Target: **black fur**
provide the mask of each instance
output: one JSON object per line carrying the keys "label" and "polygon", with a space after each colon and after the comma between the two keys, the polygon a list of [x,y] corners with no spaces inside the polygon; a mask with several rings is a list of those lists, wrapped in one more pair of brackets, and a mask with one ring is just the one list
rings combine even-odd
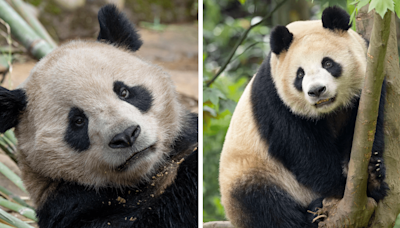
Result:
{"label": "black fur", "polygon": [[24,90],[20,89],[12,90],[11,91],[5,88],[0,87],[0,133],[3,133],[9,129],[14,127],[18,125],[19,121],[19,116],[21,112],[25,110],[27,103],[27,98],[25,94]]}
{"label": "black fur", "polygon": [[[88,129],[89,121],[84,112],[82,109],[76,107],[72,107],[69,112],[68,117],[68,126],[65,134],[64,139],[69,146],[79,152],[85,151],[85,150],[89,149],[90,145],[90,140],[88,134]],[[77,124],[77,123],[78,118],[84,122],[81,124]]]}
{"label": "black fur", "polygon": [[180,152],[189,150],[192,151],[197,144],[193,144],[193,142],[198,142],[198,128],[193,126],[198,126],[198,115],[195,113],[191,113],[186,116],[187,120],[186,121],[186,125],[183,129],[184,133],[177,137],[173,145],[173,151],[170,156],[172,156]]}
{"label": "black fur", "polygon": [[347,31],[352,25],[350,22],[350,17],[346,11],[336,6],[332,6],[334,7],[329,7],[324,10],[322,15],[322,19],[323,27],[334,31],[336,30]]}
{"label": "black fur", "polygon": [[261,182],[259,185],[248,188],[238,188],[232,190],[232,196],[234,200],[240,202],[238,206],[240,207],[243,213],[241,217],[242,218],[241,222],[246,225],[243,227],[254,228],[317,228],[318,224],[312,224],[307,221],[307,214],[309,214],[306,209],[299,204],[286,192],[277,186],[272,184],[263,186]]}
{"label": "black fur", "polygon": [[[298,71],[297,69],[296,77],[294,82],[294,86],[297,90],[302,91],[302,83],[304,75],[305,77],[305,73],[303,68],[299,67]],[[299,76],[300,72],[303,76],[303,77],[300,77]]]}
{"label": "black fur", "polygon": [[98,13],[98,18],[100,27],[100,31],[97,40],[100,41],[105,41],[109,43],[113,44],[117,46],[123,46],[127,47],[130,51],[136,51],[140,48],[143,43],[139,35],[134,27],[129,21],[124,14],[119,12],[115,5],[107,5],[102,7]]}
{"label": "black fur", "polygon": [[[186,154],[188,149],[190,149],[190,153],[180,165],[178,171],[175,181],[160,196],[156,197],[151,196],[155,188],[148,183],[143,183],[136,188],[123,187],[122,189],[110,188],[101,188],[97,191],[88,187],[74,183],[62,181],[54,192],[37,211],[37,215],[39,219],[39,226],[42,228],[61,227],[70,228],[81,227],[90,228],[115,227],[122,228],[126,227],[143,228],[151,227],[170,228],[174,228],[178,227],[187,228],[197,227],[198,215],[198,190],[197,186],[198,176],[198,154],[197,149],[193,151],[193,149],[197,144],[197,120],[195,121],[196,114],[190,114],[187,118],[188,122],[182,131],[181,135],[177,138],[172,155]],[[179,151],[177,149],[184,149]]]}
{"label": "black fur", "polygon": [[[342,165],[347,162],[350,154],[359,99],[355,98],[353,107],[340,110],[347,115],[347,120],[341,129],[335,129],[336,134],[333,130],[332,125],[329,121],[335,113],[318,120],[308,119],[295,115],[284,104],[279,97],[272,79],[270,69],[270,54],[260,68],[254,80],[251,93],[252,111],[262,138],[268,142],[270,155],[281,162],[286,168],[292,172],[300,183],[320,194],[322,198],[328,197],[343,198],[346,179],[342,172]],[[303,213],[305,209],[299,208],[298,203],[287,201],[287,196],[283,196],[282,201],[267,197],[263,197],[264,204],[274,205],[274,208],[285,208],[285,210],[302,212],[304,218],[295,220],[299,223],[293,227],[304,227],[303,222],[309,214]],[[379,156],[382,157],[383,149],[383,108],[384,102],[381,101],[376,134],[373,151],[379,151]],[[253,217],[257,220],[269,219],[259,208],[266,207],[259,198],[255,198],[252,204],[255,209]],[[374,189],[366,193],[378,201],[382,198],[376,195],[386,195],[385,186],[388,186],[383,182],[384,174],[381,182],[380,189]],[[274,188],[265,186],[262,195],[275,194],[267,192]],[[254,193],[247,189],[248,199],[252,194],[257,195],[258,188]],[[274,215],[286,219],[287,213],[278,214]],[[385,95],[384,85],[380,99],[383,100]],[[271,227],[288,227],[283,225]],[[264,224],[275,224],[271,221]]]}
{"label": "black fur", "polygon": [[[328,57],[324,57],[321,63],[322,67],[326,69],[331,75],[337,78],[341,76],[342,74],[342,66],[340,64],[336,62],[332,59]],[[325,63],[329,61],[333,64],[328,68],[325,67]]]}
{"label": "black fur", "polygon": [[[136,86],[130,87],[126,85],[122,82],[121,81],[118,81],[114,82],[113,90],[121,100],[123,100],[129,103],[139,109],[142,113],[146,113],[152,106],[153,101],[153,97],[150,91],[144,87],[142,86]],[[121,95],[121,91],[126,88],[129,92],[129,96],[127,98],[123,98]]]}
{"label": "black fur", "polygon": [[289,30],[284,26],[277,26],[271,31],[270,40],[270,44],[272,52],[273,52],[277,55],[278,55],[283,51],[287,51],[289,48],[292,42],[293,38],[293,34],[289,32]]}
{"label": "black fur", "polygon": [[[385,145],[384,144],[384,111],[386,88],[386,80],[384,80],[382,85],[381,92],[377,122],[376,130],[375,135],[370,162],[369,168],[369,172],[370,178],[369,176],[368,190],[367,195],[373,198],[378,201],[384,198],[387,194],[389,188],[386,182],[384,181],[386,176],[386,168],[384,164],[383,155]],[[372,183],[374,180],[380,183],[377,189]],[[379,166],[375,165],[379,164]]]}

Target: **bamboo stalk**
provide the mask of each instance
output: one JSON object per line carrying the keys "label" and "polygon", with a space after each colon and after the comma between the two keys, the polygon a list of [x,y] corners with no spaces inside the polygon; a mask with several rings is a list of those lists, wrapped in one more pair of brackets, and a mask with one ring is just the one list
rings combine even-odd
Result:
{"label": "bamboo stalk", "polygon": [[56,48],[58,46],[47,32],[46,30],[36,17],[32,15],[29,11],[25,10],[27,9],[24,2],[20,0],[11,0],[11,3],[14,8],[22,17],[35,31],[40,37],[47,41],[52,48]]}
{"label": "bamboo stalk", "polygon": [[27,190],[26,190],[20,177],[18,176],[6,166],[2,163],[0,161],[0,172],[4,175],[9,179],[17,186],[23,191],[28,194]]}
{"label": "bamboo stalk", "polygon": [[14,150],[13,146],[10,145],[5,142],[4,137],[5,136],[1,137],[0,138],[0,149],[7,155],[17,164],[17,159],[15,154],[14,153],[15,150]]}
{"label": "bamboo stalk", "polygon": [[30,205],[29,205],[17,195],[16,195],[9,191],[5,188],[2,186],[0,186],[0,191],[5,197],[9,197],[11,199],[23,206],[26,207],[33,209]]}
{"label": "bamboo stalk", "polygon": [[0,209],[0,219],[16,227],[21,228],[35,228],[31,226],[17,218],[11,215],[4,211],[5,210]]}
{"label": "bamboo stalk", "polygon": [[17,140],[13,131],[11,130],[9,130],[5,132],[4,135],[12,144],[13,145],[15,146],[17,144]]}
{"label": "bamboo stalk", "polygon": [[7,225],[3,223],[0,223],[0,228],[14,228],[14,227]]}
{"label": "bamboo stalk", "polygon": [[19,42],[23,44],[30,54],[32,54],[35,58],[40,59],[53,50],[53,48],[34,31],[15,11],[15,10],[6,3],[5,0],[0,0],[0,16],[4,21],[10,25],[12,34]]}
{"label": "bamboo stalk", "polygon": [[28,218],[36,222],[37,222],[37,220],[35,211],[30,208],[25,207],[7,200],[1,197],[0,198],[0,206],[2,206],[12,210],[19,213],[27,218]]}

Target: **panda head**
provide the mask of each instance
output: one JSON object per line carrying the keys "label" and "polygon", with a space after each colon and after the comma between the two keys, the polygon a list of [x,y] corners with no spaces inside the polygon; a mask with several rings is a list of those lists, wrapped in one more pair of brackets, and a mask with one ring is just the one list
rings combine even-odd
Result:
{"label": "panda head", "polygon": [[112,5],[104,7],[99,13],[100,31],[98,42],[73,41],[56,49],[45,57],[35,66],[27,80],[16,90],[10,91],[4,88],[0,88],[0,132],[14,127],[19,143],[21,169],[28,167],[30,171],[51,179],[71,181],[94,187],[134,185],[147,176],[163,160],[181,129],[184,110],[178,102],[174,86],[170,76],[157,67],[141,59],[133,54],[142,44],[138,34],[126,18]]}
{"label": "panda head", "polygon": [[270,43],[272,52],[271,59],[271,73],[279,95],[281,99],[290,109],[293,113],[306,118],[320,118],[341,108],[350,106],[359,95],[363,85],[363,81],[366,68],[366,61],[367,43],[357,33],[350,29],[349,16],[344,10],[336,7],[331,7],[324,10],[321,21],[302,21],[294,22],[286,26],[277,26],[271,33]]}

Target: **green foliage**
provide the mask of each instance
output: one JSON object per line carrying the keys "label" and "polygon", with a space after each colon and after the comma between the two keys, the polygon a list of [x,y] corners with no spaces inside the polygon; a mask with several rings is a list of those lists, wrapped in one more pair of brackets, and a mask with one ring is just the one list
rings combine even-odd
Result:
{"label": "green foliage", "polygon": [[369,11],[375,9],[378,14],[383,18],[385,14],[387,11],[388,10],[394,11],[394,4],[393,0],[371,0],[369,7]]}
{"label": "green foliage", "polygon": [[347,0],[321,0],[319,1],[315,1],[320,3],[319,4],[325,8],[325,7],[332,6],[339,6],[345,9],[347,8]]}
{"label": "green foliage", "polygon": [[393,228],[400,228],[400,213],[397,217],[396,222],[395,220],[395,224]]}
{"label": "green foliage", "polygon": [[351,3],[351,4],[356,6],[352,14],[351,15],[351,21],[354,21],[355,16],[360,9],[368,4],[369,4],[369,8],[368,11],[374,10],[383,18],[386,12],[389,10],[396,13],[399,18],[400,14],[400,0],[356,0]]}
{"label": "green foliage", "polygon": [[[254,74],[269,50],[268,39],[269,27],[261,25],[253,29],[249,34],[245,42],[239,47],[230,63],[225,71],[209,88],[205,87],[203,91],[203,123],[204,134],[203,167],[203,218],[204,222],[218,220],[226,220],[223,207],[220,200],[219,186],[218,181],[219,159],[226,132],[228,128],[232,114],[247,82]],[[254,16],[249,13],[254,5],[253,1],[242,1],[237,10],[246,15],[242,16],[235,15],[236,12],[223,14],[223,10],[230,7],[234,4],[235,0],[204,0],[204,16],[203,28],[204,34],[203,38],[204,46],[203,55],[204,65],[204,84],[214,76],[221,65],[225,62],[228,55],[244,31],[249,27]]]}

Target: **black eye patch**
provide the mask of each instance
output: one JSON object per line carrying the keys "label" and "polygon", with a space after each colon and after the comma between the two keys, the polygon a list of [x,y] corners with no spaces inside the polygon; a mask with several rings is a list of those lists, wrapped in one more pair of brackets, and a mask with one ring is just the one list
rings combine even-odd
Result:
{"label": "black eye patch", "polygon": [[153,97],[150,91],[144,87],[142,86],[136,86],[130,87],[126,85],[122,82],[120,81],[116,81],[115,83],[114,81],[114,86],[113,90],[120,99],[129,103],[139,109],[142,113],[146,113],[151,107],[153,102]]}
{"label": "black eye patch", "polygon": [[324,57],[321,63],[322,67],[328,71],[333,77],[340,77],[342,73],[342,67],[341,65],[330,58],[328,57]]}
{"label": "black eye patch", "polygon": [[305,76],[305,72],[304,72],[303,68],[299,67],[296,73],[296,77],[294,83],[295,88],[301,92],[302,90],[302,85],[303,77]]}
{"label": "black eye patch", "polygon": [[65,135],[64,139],[70,147],[80,152],[87,150],[90,146],[90,140],[88,134],[88,123],[89,123],[88,119],[84,113],[84,111],[76,107],[72,107],[69,112],[68,117],[68,126]]}

